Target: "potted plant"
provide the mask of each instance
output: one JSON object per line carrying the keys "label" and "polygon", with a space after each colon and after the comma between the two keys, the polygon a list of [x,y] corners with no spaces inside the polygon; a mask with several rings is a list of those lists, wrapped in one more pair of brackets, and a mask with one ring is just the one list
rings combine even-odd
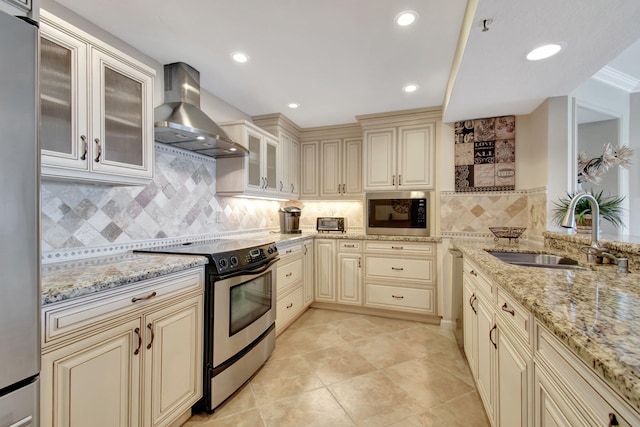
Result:
{"label": "potted plant", "polygon": [[[624,227],[621,215],[623,210],[622,203],[625,197],[623,196],[607,196],[603,195],[603,190],[598,192],[586,191],[595,198],[598,203],[600,210],[600,218],[605,220],[617,227]],[[589,203],[586,199],[582,199],[577,204],[575,210],[575,217],[577,226],[591,226],[591,207]],[[553,217],[554,221],[560,225],[567,212],[571,201],[578,192],[568,193],[566,198],[562,198],[554,202]]]}

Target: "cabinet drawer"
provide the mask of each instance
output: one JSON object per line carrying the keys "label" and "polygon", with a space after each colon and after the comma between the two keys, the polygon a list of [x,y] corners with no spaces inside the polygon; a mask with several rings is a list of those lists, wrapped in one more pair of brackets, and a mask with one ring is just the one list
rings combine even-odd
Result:
{"label": "cabinet drawer", "polygon": [[493,301],[494,292],[493,283],[489,280],[480,272],[478,268],[468,261],[465,260],[463,270],[463,279],[466,281],[470,281],[475,284],[476,290],[483,292],[487,296],[491,298],[491,301]]}
{"label": "cabinet drawer", "polygon": [[361,249],[361,242],[357,241],[340,241],[338,245],[338,250],[344,252],[355,251],[359,252]]}
{"label": "cabinet drawer", "polygon": [[112,291],[108,291],[60,304],[56,304],[44,308],[43,313],[44,330],[43,337],[44,344],[59,338],[76,335],[91,328],[95,324],[119,315],[126,315],[130,311],[175,298],[180,295],[204,289],[204,268],[197,268],[175,273],[125,286]]}
{"label": "cabinet drawer", "polygon": [[293,285],[301,280],[303,276],[303,260],[299,258],[278,266],[277,271],[277,289],[278,293],[284,292]]}
{"label": "cabinet drawer", "polygon": [[497,311],[505,321],[508,324],[517,332],[519,337],[523,339],[525,343],[530,344],[531,342],[533,319],[531,313],[518,303],[502,289],[498,288]]}
{"label": "cabinet drawer", "polygon": [[408,254],[431,255],[435,253],[434,245],[429,243],[421,243],[398,241],[389,242],[373,241],[369,241],[365,243],[365,251],[375,253],[383,252],[401,255]]}
{"label": "cabinet drawer", "polygon": [[286,260],[287,258],[302,254],[303,250],[303,243],[297,243],[295,244],[281,245],[277,245],[278,251],[280,256],[282,260]]}
{"label": "cabinet drawer", "polygon": [[388,286],[366,283],[366,305],[392,309],[403,309],[410,311],[425,313],[434,313],[434,294],[433,289],[423,289],[400,287]]}
{"label": "cabinet drawer", "polygon": [[286,327],[288,323],[304,309],[303,296],[303,291],[302,287],[300,287],[289,294],[279,299],[277,303],[276,320],[276,327],[279,331],[284,327]]}
{"label": "cabinet drawer", "polygon": [[372,256],[365,256],[365,272],[367,278],[376,279],[393,279],[414,280],[429,283],[433,283],[433,259],[429,258],[417,259],[395,258],[391,258]]}
{"label": "cabinet drawer", "polygon": [[555,377],[560,379],[559,384],[564,389],[568,399],[572,400],[585,418],[589,419],[591,425],[609,425],[609,414],[614,414],[620,426],[635,426],[640,425],[640,414],[629,405],[568,349],[550,332],[540,325],[536,325],[537,334],[536,355],[542,363],[543,369],[553,373]]}

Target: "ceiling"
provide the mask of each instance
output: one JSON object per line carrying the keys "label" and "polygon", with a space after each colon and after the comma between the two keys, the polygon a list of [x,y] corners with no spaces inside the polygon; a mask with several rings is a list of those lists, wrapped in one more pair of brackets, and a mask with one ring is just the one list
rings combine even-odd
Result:
{"label": "ceiling", "polygon": [[[467,0],[185,0],[178,2],[151,0],[120,0],[105,2],[78,0],[57,0],[63,5],[161,63],[186,62],[200,71],[202,88],[251,116],[281,112],[303,128],[355,122],[355,115],[445,105],[445,122],[509,114],[528,114],[547,97],[566,95],[608,64],[609,71],[602,78],[620,77],[635,90],[640,90],[640,43],[635,44],[636,53],[622,52],[640,38],[640,2],[636,0],[479,0],[470,0],[466,22]],[[551,41],[566,43],[566,47],[557,57],[529,63],[523,57],[529,49]],[[402,10],[415,10],[420,16],[414,25],[403,28],[395,25],[393,18]],[[248,63],[240,64],[231,61],[231,52],[244,51],[251,57]],[[408,95],[401,90],[407,83],[418,83],[419,90]],[[485,18],[492,20],[487,31],[482,31]],[[294,110],[287,107],[292,101],[301,106]]]}

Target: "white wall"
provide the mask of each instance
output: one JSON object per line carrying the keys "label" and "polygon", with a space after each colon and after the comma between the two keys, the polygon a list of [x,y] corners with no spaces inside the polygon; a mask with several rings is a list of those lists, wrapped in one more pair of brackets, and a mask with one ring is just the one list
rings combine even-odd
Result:
{"label": "white wall", "polygon": [[635,236],[640,236],[640,197],[638,197],[637,192],[640,191],[640,92],[631,94],[630,99],[630,116],[629,137],[630,145],[635,151],[633,159],[633,166],[629,172],[629,180],[630,186],[634,191],[630,198],[629,209],[629,234]]}
{"label": "white wall", "polygon": [[571,133],[571,129],[569,117],[571,108],[568,96],[550,98],[546,100],[547,136],[547,230],[564,230],[553,221],[553,202],[566,196],[567,192],[574,191],[569,182],[573,182],[571,177],[575,177],[575,157],[572,152],[569,142]]}
{"label": "white wall", "polygon": [[[571,125],[578,127],[575,123],[576,106],[580,105],[588,109],[604,112],[613,117],[618,117],[620,121],[619,134],[619,142],[623,145],[630,145],[636,150],[632,159],[632,169],[640,167],[640,142],[636,141],[631,142],[629,137],[631,121],[630,111],[631,99],[629,93],[594,79],[590,79],[570,94],[573,109],[570,121]],[[624,234],[640,235],[640,225],[631,220],[629,216],[631,205],[640,203],[640,186],[634,184],[639,181],[630,181],[629,172],[623,167],[609,173],[618,173],[618,194],[626,197],[623,207],[625,210],[624,221],[629,228],[619,231]],[[575,131],[569,145],[577,153],[577,131]]]}

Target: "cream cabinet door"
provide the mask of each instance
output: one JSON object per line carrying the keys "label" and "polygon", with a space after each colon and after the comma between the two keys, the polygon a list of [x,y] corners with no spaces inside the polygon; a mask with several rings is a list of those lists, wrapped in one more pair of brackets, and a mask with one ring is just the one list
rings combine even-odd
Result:
{"label": "cream cabinet door", "polygon": [[465,280],[463,290],[463,307],[464,351],[471,371],[474,377],[477,377],[477,343],[478,339],[477,328],[477,297],[474,292],[474,286]]}
{"label": "cream cabinet door", "polygon": [[356,139],[344,139],[343,144],[343,148],[342,165],[343,169],[342,174],[342,187],[341,191],[342,195],[346,195],[361,196],[362,192],[362,161],[363,157],[362,150],[362,139],[358,138]]}
{"label": "cream cabinet door", "polygon": [[338,253],[337,262],[338,271],[337,276],[337,287],[338,293],[337,298],[337,302],[341,304],[362,305],[362,256],[359,254],[343,253]]}
{"label": "cream cabinet door", "polygon": [[322,166],[320,176],[321,176],[320,187],[320,196],[324,197],[333,196],[338,196],[341,191],[342,181],[342,165],[341,140],[338,139],[334,140],[320,141],[321,162]]}
{"label": "cream cabinet door", "polygon": [[319,197],[319,176],[320,166],[319,147],[317,142],[313,142],[311,143],[302,143],[300,146],[300,177],[301,181],[300,186],[300,197],[309,199]]}
{"label": "cream cabinet door", "polygon": [[365,177],[364,190],[395,190],[397,181],[396,172],[396,128],[388,128],[386,129],[374,130],[365,132],[364,152],[365,172]]}
{"label": "cream cabinet door", "polygon": [[279,179],[278,172],[278,141],[268,137],[264,137],[264,147],[263,174],[265,181],[264,190],[275,195],[278,191],[278,183]]}
{"label": "cream cabinet door", "polygon": [[100,50],[91,49],[92,75],[92,109],[93,123],[92,134],[93,140],[89,142],[94,148],[91,161],[92,169],[103,173],[152,179],[153,145],[153,79],[148,75]]}
{"label": "cream cabinet door", "polygon": [[396,181],[398,189],[405,190],[419,189],[422,190],[434,187],[434,169],[433,165],[435,152],[434,149],[435,139],[434,124],[427,125],[398,127],[399,136],[398,147],[398,170]]}
{"label": "cream cabinet door", "polygon": [[335,293],[336,273],[335,265],[336,249],[335,240],[327,239],[317,239],[315,242],[315,269],[316,273],[315,288],[315,300],[323,302],[336,302],[336,297]]}
{"label": "cream cabinet door", "polygon": [[202,326],[203,308],[203,297],[200,295],[152,313],[144,317],[145,347],[145,417],[144,426],[166,426],[178,415],[184,412],[198,400],[202,393],[202,374],[203,334]]}
{"label": "cream cabinet door", "polygon": [[534,421],[536,427],[568,427],[588,425],[586,421],[579,416],[571,403],[565,398],[557,385],[551,380],[547,376],[543,371],[536,366],[535,368],[535,392],[535,410]]}
{"label": "cream cabinet door", "polygon": [[494,386],[495,370],[495,327],[492,305],[479,297],[476,302],[477,314],[477,330],[478,350],[477,367],[478,365],[476,380],[478,391],[481,396],[484,403],[486,412],[489,419],[494,420],[495,408]]}
{"label": "cream cabinet door", "polygon": [[529,379],[530,363],[520,354],[514,341],[508,337],[508,333],[505,328],[498,327],[496,336],[497,344],[497,371],[497,401],[496,424],[500,426],[520,426],[525,427],[531,425],[530,419],[529,402],[533,400],[529,390],[530,383]]}
{"label": "cream cabinet door", "polygon": [[113,327],[108,330],[43,355],[42,359],[41,422],[42,427],[89,427],[139,426],[141,360],[143,356],[141,323],[139,318]]}
{"label": "cream cabinet door", "polygon": [[46,176],[48,166],[81,170],[88,170],[88,140],[87,71],[86,67],[88,47],[86,43],[42,21],[40,28],[39,88],[40,96],[40,128],[43,172]]}
{"label": "cream cabinet door", "polygon": [[303,283],[304,291],[304,303],[306,307],[313,302],[314,296],[315,270],[314,272],[314,245],[313,240],[308,240],[303,243],[303,255],[304,285]]}

